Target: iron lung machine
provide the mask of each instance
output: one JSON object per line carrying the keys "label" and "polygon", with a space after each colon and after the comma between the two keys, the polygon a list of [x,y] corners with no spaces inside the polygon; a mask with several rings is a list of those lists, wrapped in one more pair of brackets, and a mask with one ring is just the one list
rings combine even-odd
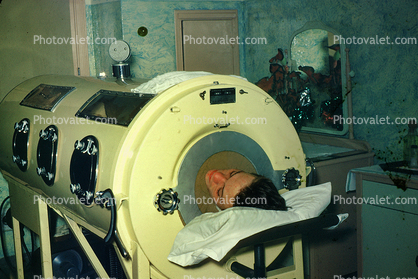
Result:
{"label": "iron lung machine", "polygon": [[[48,75],[27,80],[12,90],[0,104],[0,131],[0,168],[9,183],[13,220],[34,228],[39,235],[42,246],[48,248],[44,205],[51,207],[62,216],[88,254],[92,254],[82,235],[81,227],[114,244],[118,256],[128,278],[183,278],[185,273],[194,278],[203,277],[234,278],[234,274],[225,269],[225,262],[206,261],[200,265],[184,268],[167,261],[167,256],[178,232],[203,210],[198,205],[181,203],[186,195],[199,195],[196,179],[207,162],[222,162],[222,167],[243,167],[271,178],[281,191],[306,186],[305,156],[297,134],[288,118],[275,101],[261,89],[242,79],[230,76],[210,75],[184,81],[158,94],[132,93],[130,87],[91,78]],[[272,260],[283,247],[280,242],[266,248],[266,261]],[[240,250],[231,252],[244,262],[253,262],[253,255]],[[46,263],[43,267],[44,276],[53,274]],[[42,254],[44,263],[51,259],[47,249]],[[96,271],[100,276],[106,273],[97,265]],[[93,266],[96,256],[90,255]]]}

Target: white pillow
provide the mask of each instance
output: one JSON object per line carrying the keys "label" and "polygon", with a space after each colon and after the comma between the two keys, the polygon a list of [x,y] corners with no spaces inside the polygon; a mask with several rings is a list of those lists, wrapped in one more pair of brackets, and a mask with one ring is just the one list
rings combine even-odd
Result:
{"label": "white pillow", "polygon": [[286,192],[282,194],[287,206],[292,207],[285,211],[266,210],[246,207],[233,207],[220,212],[203,214],[195,218],[178,233],[167,260],[183,266],[187,266],[196,264],[209,257],[217,261],[221,260],[240,240],[252,235],[270,228],[296,222],[302,220],[316,217],[320,215],[330,202],[331,198],[331,183],[329,182],[320,185],[302,188]]}

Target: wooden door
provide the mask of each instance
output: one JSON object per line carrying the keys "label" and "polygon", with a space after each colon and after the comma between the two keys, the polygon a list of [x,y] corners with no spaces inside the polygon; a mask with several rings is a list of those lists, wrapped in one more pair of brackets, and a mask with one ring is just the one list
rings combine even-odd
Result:
{"label": "wooden door", "polygon": [[237,10],[189,10],[187,11],[175,11],[176,41],[177,70],[194,71],[206,71],[218,74],[230,74],[239,75],[239,48],[238,25]]}

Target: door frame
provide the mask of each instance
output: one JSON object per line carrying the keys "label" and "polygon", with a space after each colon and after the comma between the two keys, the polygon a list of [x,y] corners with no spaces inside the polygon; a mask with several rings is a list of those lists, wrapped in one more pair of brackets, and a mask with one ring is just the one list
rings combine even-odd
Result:
{"label": "door frame", "polygon": [[[71,27],[71,35],[73,39],[79,40],[76,38],[87,38],[87,28],[86,17],[85,0],[69,0],[70,13]],[[78,44],[76,43],[72,45],[74,75],[79,76],[90,76],[89,64],[88,49],[88,44]]]}
{"label": "door frame", "polygon": [[[175,36],[176,58],[176,67],[178,71],[184,71],[184,55],[183,38],[182,29],[183,21],[194,20],[230,20],[232,23],[232,28],[234,33],[237,37],[239,36],[238,27],[238,10],[174,10],[175,20]],[[234,75],[240,75],[239,50],[239,44],[233,44],[232,47],[233,51],[234,63]]]}

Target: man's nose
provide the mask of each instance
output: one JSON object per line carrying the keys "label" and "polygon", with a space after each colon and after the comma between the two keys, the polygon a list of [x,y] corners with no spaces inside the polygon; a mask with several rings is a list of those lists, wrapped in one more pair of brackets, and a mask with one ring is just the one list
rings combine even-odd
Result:
{"label": "man's nose", "polygon": [[214,173],[212,178],[213,182],[217,185],[223,185],[225,182],[227,178],[224,172],[220,171],[218,171]]}

